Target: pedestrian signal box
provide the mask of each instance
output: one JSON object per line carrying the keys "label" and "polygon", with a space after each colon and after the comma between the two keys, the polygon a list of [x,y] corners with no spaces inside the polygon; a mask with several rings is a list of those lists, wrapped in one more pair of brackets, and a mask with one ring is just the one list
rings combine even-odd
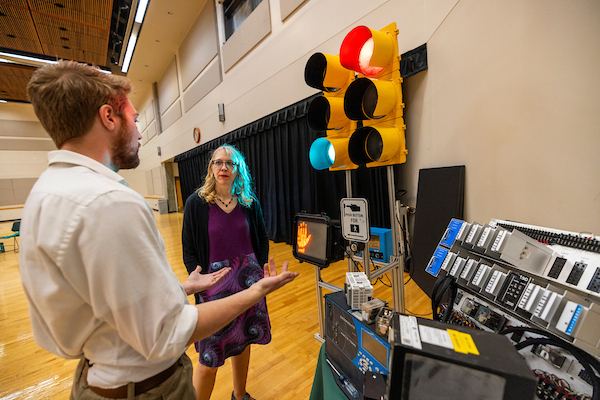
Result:
{"label": "pedestrian signal box", "polygon": [[344,259],[345,244],[341,234],[341,227],[338,221],[333,221],[324,214],[316,214],[298,213],[294,218],[292,241],[293,247],[293,254],[296,259],[307,262],[322,268],[326,268],[330,263]]}

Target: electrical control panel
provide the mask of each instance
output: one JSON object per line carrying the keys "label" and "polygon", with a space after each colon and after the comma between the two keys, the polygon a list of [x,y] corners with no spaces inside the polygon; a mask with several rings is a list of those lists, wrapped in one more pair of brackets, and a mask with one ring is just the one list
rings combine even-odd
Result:
{"label": "electrical control panel", "polygon": [[[450,322],[494,332],[510,327],[525,326],[552,333],[595,357],[600,358],[600,237],[493,219],[487,224],[452,219],[426,269],[432,276],[454,276],[459,289],[451,314]],[[576,393],[592,394],[591,380],[582,365],[568,352],[548,345],[536,345],[520,351],[545,383],[552,376],[567,383]],[[513,334],[515,343],[525,339]],[[536,334],[528,334],[529,338],[536,338]]]}
{"label": "electrical control panel", "polygon": [[325,349],[327,357],[354,387],[358,389],[359,395],[358,399],[363,399],[363,387],[366,372],[384,375],[388,375],[388,368],[390,353],[390,346],[385,336],[380,336],[375,329],[375,323],[368,324],[358,319],[346,301],[344,294],[340,291],[325,295],[326,328]]}

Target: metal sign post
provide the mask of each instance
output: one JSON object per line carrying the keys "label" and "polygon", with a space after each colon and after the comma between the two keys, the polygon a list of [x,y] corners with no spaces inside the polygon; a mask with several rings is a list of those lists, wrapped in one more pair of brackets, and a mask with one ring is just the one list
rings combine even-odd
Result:
{"label": "metal sign post", "polygon": [[392,283],[393,305],[396,310],[401,313],[405,313],[404,273],[404,252],[399,255],[398,246],[397,224],[394,217],[395,215],[395,187],[394,170],[392,165],[387,167],[388,192],[390,212],[390,221],[391,225],[393,249],[393,256],[397,264],[397,268],[392,269]]}

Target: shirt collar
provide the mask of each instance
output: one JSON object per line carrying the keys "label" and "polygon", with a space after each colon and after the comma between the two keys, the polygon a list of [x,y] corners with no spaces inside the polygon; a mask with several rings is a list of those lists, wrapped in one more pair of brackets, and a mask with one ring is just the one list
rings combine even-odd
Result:
{"label": "shirt collar", "polygon": [[82,154],[67,150],[56,150],[48,153],[48,166],[59,163],[64,163],[86,167],[108,178],[118,182],[128,187],[129,185],[124,178],[101,163],[93,159]]}

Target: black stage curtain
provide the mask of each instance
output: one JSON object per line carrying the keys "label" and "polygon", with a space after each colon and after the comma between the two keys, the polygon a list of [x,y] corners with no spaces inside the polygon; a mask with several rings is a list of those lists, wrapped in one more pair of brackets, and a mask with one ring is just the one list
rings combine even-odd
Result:
{"label": "black stage curtain", "polygon": [[[318,137],[325,136],[325,132],[315,132],[309,128],[306,119],[306,113],[311,101],[319,94],[310,97],[175,157],[174,161],[178,163],[182,194],[185,199],[202,185],[212,151],[224,143],[232,144],[244,154],[254,180],[255,192],[262,206],[269,238],[273,241],[291,243],[293,219],[296,213],[303,211],[310,213],[324,213],[333,219],[340,219],[340,199],[346,197],[345,171],[316,171],[310,164],[308,156],[311,144]],[[352,172],[353,197],[366,197],[370,205],[371,226],[390,227],[386,172],[384,167],[372,169],[361,168]]]}

